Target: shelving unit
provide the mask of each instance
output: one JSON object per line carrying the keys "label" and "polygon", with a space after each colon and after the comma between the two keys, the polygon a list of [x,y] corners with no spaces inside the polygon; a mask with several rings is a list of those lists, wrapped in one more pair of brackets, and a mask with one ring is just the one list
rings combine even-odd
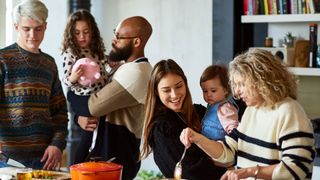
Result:
{"label": "shelving unit", "polygon": [[244,23],[283,23],[302,22],[319,22],[320,20],[320,14],[287,14],[283,15],[243,15],[241,18],[241,22]]}
{"label": "shelving unit", "polygon": [[320,68],[310,68],[294,67],[289,67],[289,70],[293,72],[295,74],[299,76],[320,76]]}
{"label": "shelving unit", "polygon": [[[283,24],[308,23],[314,22],[316,23],[320,23],[320,14],[287,14],[283,15],[245,15],[241,16],[241,22],[244,23],[267,23],[273,26],[282,27]],[[320,78],[320,68],[312,68],[290,67],[289,69],[295,74],[301,76],[319,76]]]}

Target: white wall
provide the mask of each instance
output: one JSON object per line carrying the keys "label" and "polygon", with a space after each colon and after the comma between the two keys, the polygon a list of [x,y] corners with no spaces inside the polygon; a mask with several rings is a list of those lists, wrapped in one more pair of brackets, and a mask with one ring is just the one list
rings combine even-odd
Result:
{"label": "white wall", "polygon": [[5,0],[0,0],[0,13],[1,11],[0,20],[0,27],[3,27],[1,28],[0,29],[0,47],[4,47],[5,45],[5,35],[4,37],[5,31],[5,21],[6,23],[5,18],[7,16],[3,16],[3,13],[1,12],[5,12],[6,8],[6,5]]}
{"label": "white wall", "polygon": [[206,0],[197,1],[191,0],[139,0],[111,0],[99,1],[95,0],[92,8],[92,12],[95,16],[98,24],[99,24],[108,50],[110,50],[110,44],[112,35],[112,31],[116,26],[120,20],[130,16],[140,15],[145,17],[149,20],[153,27],[153,33],[146,47],[146,55],[153,65],[162,59],[172,58],[178,62],[185,72],[189,82],[189,86],[195,102],[199,103],[203,103],[199,81],[200,76],[205,67],[212,64],[212,0]]}
{"label": "white wall", "polygon": [[[94,15],[99,26],[105,42],[108,52],[111,48],[112,31],[121,20],[128,17],[138,15],[143,16],[149,20],[153,27],[153,33],[146,47],[146,55],[151,63],[154,64],[160,60],[170,58],[176,60],[183,69],[186,74],[191,92],[193,96],[194,102],[204,104],[201,91],[199,84],[199,79],[202,72],[207,66],[212,64],[212,0],[206,0],[197,1],[191,0],[111,0],[99,1],[95,0],[91,10]],[[142,162],[141,169],[154,170],[158,169],[154,163],[152,155]]]}
{"label": "white wall", "polygon": [[61,50],[60,50],[63,34],[67,19],[68,15],[68,7],[66,2],[69,2],[65,0],[54,0],[56,1],[48,0],[43,0],[44,2],[47,6],[49,10],[49,15],[47,21],[47,28],[46,32],[45,37],[42,44],[41,45],[41,49],[45,52],[54,57],[58,66],[59,70],[60,77],[62,77],[62,65]]}

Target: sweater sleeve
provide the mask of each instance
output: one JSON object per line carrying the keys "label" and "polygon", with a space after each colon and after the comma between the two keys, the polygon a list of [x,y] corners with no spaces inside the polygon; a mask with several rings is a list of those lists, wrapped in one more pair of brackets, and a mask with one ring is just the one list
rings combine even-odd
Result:
{"label": "sweater sleeve", "polygon": [[278,132],[279,136],[277,144],[278,142],[282,154],[281,158],[281,162],[277,165],[273,172],[272,179],[307,179],[311,178],[312,167],[312,163],[315,156],[313,131],[310,120],[307,117],[302,108],[296,101],[292,100],[292,102],[284,105],[279,108],[279,117],[283,120],[279,124]]}
{"label": "sweater sleeve", "polygon": [[227,134],[231,133],[232,130],[238,126],[238,112],[237,108],[234,107],[231,103],[227,102],[218,107],[218,117],[221,124],[224,129],[227,133]]}
{"label": "sweater sleeve", "polygon": [[70,50],[66,50],[63,54],[62,57],[63,55],[63,70],[62,81],[66,86],[71,87],[73,84],[70,82],[69,77],[71,74],[73,65],[74,65],[76,59],[77,58],[68,51]]}
{"label": "sweater sleeve", "polygon": [[66,100],[62,90],[61,83],[58,77],[58,72],[56,69],[54,76],[54,80],[52,86],[52,91],[49,105],[52,118],[53,126],[53,135],[51,143],[51,145],[57,146],[62,152],[65,147],[66,145],[66,140],[68,132],[67,128],[68,124],[67,109],[66,104]]}
{"label": "sweater sleeve", "polygon": [[152,68],[149,63],[126,63],[121,65],[112,78],[111,82],[106,85],[98,92],[91,94],[89,101],[89,109],[91,114],[95,116],[102,116],[119,109],[125,108],[141,104],[144,104],[145,99],[145,95],[147,91],[148,82]]}

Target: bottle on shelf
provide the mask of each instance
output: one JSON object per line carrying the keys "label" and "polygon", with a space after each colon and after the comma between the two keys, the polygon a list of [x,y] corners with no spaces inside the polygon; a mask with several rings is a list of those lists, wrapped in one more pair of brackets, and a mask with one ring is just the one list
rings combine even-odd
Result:
{"label": "bottle on shelf", "polygon": [[310,24],[309,27],[309,59],[309,67],[317,67],[317,36],[317,26],[318,28],[317,24]]}

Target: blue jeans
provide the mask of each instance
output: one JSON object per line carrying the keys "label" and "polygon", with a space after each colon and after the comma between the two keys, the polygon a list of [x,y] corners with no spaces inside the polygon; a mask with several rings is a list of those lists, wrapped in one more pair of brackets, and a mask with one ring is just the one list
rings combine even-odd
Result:
{"label": "blue jeans", "polygon": [[[41,163],[40,160],[33,160],[29,161],[20,161],[21,163],[27,167],[34,169],[42,169],[44,164],[45,163]],[[0,161],[0,168],[6,167],[10,167],[11,166],[6,163],[7,162]]]}

